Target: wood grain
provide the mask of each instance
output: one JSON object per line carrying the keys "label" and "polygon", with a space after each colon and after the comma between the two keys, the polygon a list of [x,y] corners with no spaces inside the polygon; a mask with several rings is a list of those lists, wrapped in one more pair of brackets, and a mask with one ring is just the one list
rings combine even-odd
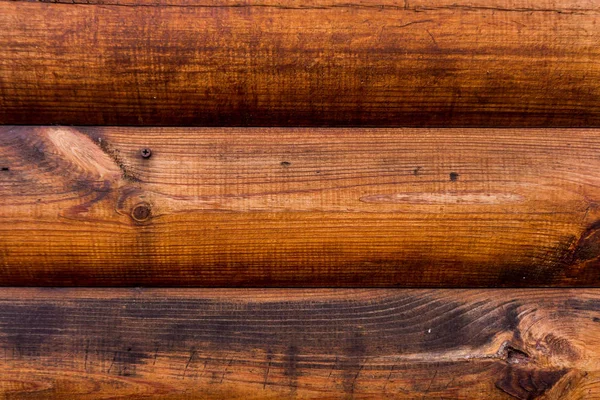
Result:
{"label": "wood grain", "polygon": [[600,290],[352,290],[279,290],[257,289],[234,290],[110,289],[1,289],[0,294],[0,394],[7,399],[111,399],[120,398],[191,399],[593,399],[600,398]]}
{"label": "wood grain", "polygon": [[292,0],[107,0],[1,1],[0,6],[0,124],[270,126],[370,125],[375,126],[600,126],[600,8],[595,0]]}
{"label": "wood grain", "polygon": [[[0,285],[51,285],[300,286],[508,286],[597,285],[600,254],[600,130],[419,129],[147,128],[0,127]],[[151,150],[151,158],[142,158],[141,149]]]}

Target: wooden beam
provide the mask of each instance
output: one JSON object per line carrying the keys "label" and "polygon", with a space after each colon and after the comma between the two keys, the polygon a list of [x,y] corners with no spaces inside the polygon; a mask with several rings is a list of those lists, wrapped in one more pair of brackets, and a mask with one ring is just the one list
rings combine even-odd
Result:
{"label": "wooden beam", "polygon": [[255,290],[29,289],[1,289],[0,294],[0,393],[8,398],[89,399],[136,397],[163,399],[379,399],[450,398],[531,399],[597,398],[600,393],[600,290],[352,290]]}
{"label": "wooden beam", "polygon": [[0,6],[0,124],[134,125],[291,126],[355,125],[388,126],[600,126],[600,7],[592,0],[239,0],[103,0],[1,1]]}
{"label": "wooden beam", "polygon": [[[0,127],[0,285],[161,285],[406,286],[502,286],[597,285],[599,256],[600,132],[596,130],[405,129],[130,128]],[[152,153],[147,159],[141,154],[143,148]]]}

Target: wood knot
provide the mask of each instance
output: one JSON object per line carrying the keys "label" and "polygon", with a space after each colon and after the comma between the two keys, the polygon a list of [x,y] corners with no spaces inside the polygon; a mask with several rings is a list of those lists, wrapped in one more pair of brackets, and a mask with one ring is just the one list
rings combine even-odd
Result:
{"label": "wood knot", "polygon": [[586,230],[581,236],[577,243],[574,251],[573,256],[575,262],[584,262],[595,259],[600,257],[600,229],[598,229],[598,224],[594,224],[594,225]]}
{"label": "wood knot", "polygon": [[529,355],[523,351],[522,351],[511,346],[507,346],[505,349],[506,353],[505,357],[507,363],[512,364],[521,364],[529,362]]}
{"label": "wood knot", "polygon": [[595,222],[582,233],[579,239],[572,244],[570,249],[571,254],[568,259],[569,267],[566,272],[568,277],[575,277],[584,281],[597,279],[597,269],[600,262],[600,222]]}
{"label": "wood knot", "polygon": [[517,399],[526,400],[532,400],[541,397],[547,392],[552,389],[555,385],[568,371],[565,369],[539,365],[537,361],[524,351],[505,343],[497,353],[506,364],[502,371],[498,375],[498,380],[494,383],[498,389],[511,396]]}
{"label": "wood knot", "polygon": [[143,222],[147,220],[151,217],[151,206],[147,203],[140,203],[133,207],[131,214],[131,216],[135,221],[139,222]]}

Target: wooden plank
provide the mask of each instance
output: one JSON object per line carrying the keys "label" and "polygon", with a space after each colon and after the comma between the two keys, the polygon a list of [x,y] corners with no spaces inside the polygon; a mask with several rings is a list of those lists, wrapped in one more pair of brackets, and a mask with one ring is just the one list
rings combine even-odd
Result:
{"label": "wooden plank", "polygon": [[[600,132],[596,130],[418,129],[142,128],[0,127],[0,285],[138,285],[271,286],[502,286],[597,285],[599,256]],[[141,157],[142,148],[152,151],[150,158]]]}
{"label": "wooden plank", "polygon": [[600,8],[595,0],[290,0],[107,0],[1,1],[0,6],[0,124],[271,126],[375,125],[380,126],[600,126]]}
{"label": "wooden plank", "polygon": [[600,397],[600,290],[352,290],[297,290],[97,289],[0,289],[0,393],[8,399],[112,399],[117,398],[186,399],[440,399],[594,399]]}

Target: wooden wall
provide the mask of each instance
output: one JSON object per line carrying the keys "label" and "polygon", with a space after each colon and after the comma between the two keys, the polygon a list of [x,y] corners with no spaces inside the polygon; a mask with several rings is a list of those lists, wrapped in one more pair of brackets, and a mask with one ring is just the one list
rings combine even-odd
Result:
{"label": "wooden wall", "polygon": [[100,399],[130,398],[175,399],[542,399],[595,399],[600,394],[600,292],[596,290],[303,290],[248,289],[242,290],[58,289],[0,289],[0,393],[8,399]]}
{"label": "wooden wall", "polygon": [[[598,285],[600,172],[600,130],[438,129],[147,128],[0,127],[0,236],[0,285],[52,285],[299,286],[501,286]],[[152,153],[148,159],[141,156],[144,149]]]}
{"label": "wooden wall", "polygon": [[364,125],[379,126],[600,126],[600,31],[600,9],[596,0],[189,0],[107,0],[1,1],[0,6],[0,124],[280,126]]}
{"label": "wooden wall", "polygon": [[0,0],[0,399],[92,400],[97,399],[291,399],[600,399],[600,288],[600,260],[600,6],[591,0]]}

